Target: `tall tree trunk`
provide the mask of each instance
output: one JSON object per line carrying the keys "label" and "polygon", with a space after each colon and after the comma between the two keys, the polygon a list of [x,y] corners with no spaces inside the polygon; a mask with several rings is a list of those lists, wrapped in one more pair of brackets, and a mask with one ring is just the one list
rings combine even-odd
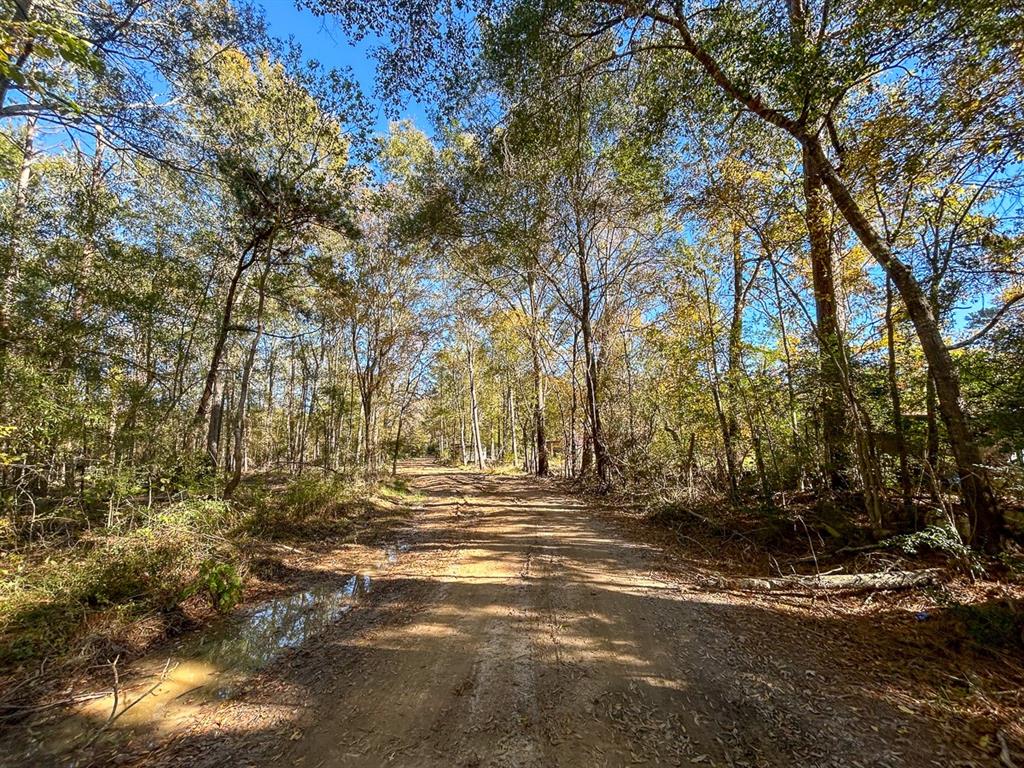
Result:
{"label": "tall tree trunk", "polygon": [[470,408],[471,427],[474,452],[477,465],[480,470],[485,468],[484,450],[481,439],[479,416],[479,410],[477,398],[474,358],[471,345],[467,343],[466,351],[467,357],[469,378]]}
{"label": "tall tree trunk", "polygon": [[730,430],[721,392],[721,379],[718,365],[716,335],[714,325],[714,312],[710,286],[705,278],[704,284],[707,315],[707,327],[708,365],[711,376],[711,392],[722,439],[725,458],[725,467],[730,496],[734,499],[738,494],[738,469],[732,443],[734,431]]}
{"label": "tall tree trunk", "polygon": [[574,326],[572,353],[570,370],[571,386],[570,414],[569,418],[570,426],[570,442],[567,453],[567,462],[570,468],[569,477],[575,477],[580,463],[579,458],[577,431],[578,389],[577,369],[578,359],[579,329]]}
{"label": "tall tree trunk", "polygon": [[694,495],[693,476],[696,434],[693,432],[690,433],[685,469],[685,473],[687,485],[687,495],[689,500],[692,500]]}
{"label": "tall tree trunk", "polygon": [[205,446],[207,460],[211,467],[215,469],[220,465],[220,442],[223,406],[223,398],[221,394],[221,386],[220,377],[216,376],[213,380],[211,395],[212,406],[207,424]]}
{"label": "tall tree trunk", "polygon": [[509,396],[509,406],[510,416],[509,437],[511,442],[512,460],[512,465],[517,466],[519,462],[518,455],[518,419],[516,407],[516,394],[514,384],[510,381]]}
{"label": "tall tree trunk", "polygon": [[772,497],[771,484],[766,469],[760,436],[759,432],[755,423],[753,415],[748,408],[747,415],[756,467],[761,485],[761,493],[763,501],[767,503],[771,501]]}
{"label": "tall tree trunk", "polygon": [[[797,419],[797,405],[794,381],[794,369],[791,350],[788,339],[788,332],[779,284],[779,278],[776,265],[772,263],[773,282],[780,327],[780,336],[786,363],[786,378],[788,401],[788,418],[793,451],[800,452],[801,442]],[[804,478],[803,463],[801,460],[799,469],[798,486],[800,490],[804,490]]]}
{"label": "tall tree trunk", "polygon": [[730,473],[730,485],[734,495],[737,491],[737,482],[742,469],[742,454],[740,448],[739,414],[742,406],[741,380],[743,376],[742,348],[743,316],[745,307],[744,268],[741,239],[741,232],[738,224],[733,223],[731,250],[733,286],[733,305],[727,340],[727,367],[725,379],[726,390],[725,407],[725,419],[727,462]]}
{"label": "tall tree trunk", "polygon": [[534,395],[534,433],[536,441],[536,475],[547,476],[549,472],[545,417],[545,388],[540,347],[540,332],[538,316],[539,309],[536,291],[536,275],[531,271],[528,276],[528,286],[530,313],[530,342]]}
{"label": "tall tree trunk", "polygon": [[399,410],[397,421],[397,426],[395,444],[392,463],[392,476],[397,476],[397,464],[399,458],[405,409],[404,404]]}
{"label": "tall tree trunk", "polygon": [[466,438],[465,396],[463,391],[460,388],[458,405],[459,417],[459,434],[461,455],[462,465],[468,464],[469,460]]}
{"label": "tall tree trunk", "polygon": [[804,215],[809,236],[811,269],[818,331],[823,462],[823,476],[827,487],[840,490],[848,486],[843,471],[850,460],[847,451],[848,435],[841,378],[841,362],[846,355],[838,316],[828,218],[825,203],[825,190],[818,170],[808,151],[803,149],[803,186],[805,201]]}
{"label": "tall tree trunk", "polygon": [[609,484],[609,457],[604,439],[599,400],[598,369],[591,315],[591,288],[586,257],[586,250],[581,233],[577,232],[578,264],[581,296],[580,323],[584,356],[587,408],[596,474],[600,485],[606,488]]}
{"label": "tall tree trunk", "polygon": [[78,341],[81,337],[86,305],[88,300],[92,275],[99,252],[97,241],[97,231],[99,227],[99,197],[103,182],[104,137],[102,128],[97,126],[94,138],[95,144],[84,208],[84,216],[81,230],[82,244],[82,256],[72,290],[70,310],[70,326],[65,341],[64,368],[69,368],[79,347]]}
{"label": "tall tree trunk", "polygon": [[237,261],[229,282],[212,354],[202,393],[197,408],[195,420],[200,425],[206,420],[218,377],[220,366],[226,347],[227,338],[231,328],[231,323],[238,291],[242,278],[257,256],[258,245],[262,237],[254,236],[242,251]]}
{"label": "tall tree trunk", "polygon": [[5,404],[7,397],[6,365],[10,347],[13,343],[11,323],[15,290],[17,284],[22,252],[22,226],[26,212],[28,200],[28,190],[31,179],[31,169],[35,156],[34,144],[37,127],[37,118],[33,116],[26,122],[24,139],[22,147],[22,160],[14,191],[14,197],[0,275],[0,385],[0,404]]}
{"label": "tall tree trunk", "polygon": [[238,397],[238,403],[234,434],[234,451],[233,472],[227,483],[223,494],[226,499],[231,497],[241,481],[244,466],[243,462],[246,440],[249,394],[252,372],[264,328],[264,312],[266,293],[266,285],[272,263],[270,248],[268,248],[266,263],[257,285],[258,296],[256,312],[256,326],[243,367]]}
{"label": "tall tree trunk", "polygon": [[893,314],[893,296],[891,280],[886,279],[886,306],[885,319],[887,342],[887,371],[899,469],[898,473],[902,494],[904,512],[908,517],[912,512],[912,489],[905,433],[897,375],[897,366],[895,342],[895,326]]}

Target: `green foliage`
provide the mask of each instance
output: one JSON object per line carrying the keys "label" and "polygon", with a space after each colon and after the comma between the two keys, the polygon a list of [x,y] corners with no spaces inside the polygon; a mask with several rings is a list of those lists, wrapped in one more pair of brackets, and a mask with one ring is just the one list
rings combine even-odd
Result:
{"label": "green foliage", "polygon": [[[205,586],[202,564],[218,562],[220,546],[197,531],[155,520],[124,534],[87,535],[69,549],[54,547],[46,551],[45,559],[5,556],[7,575],[0,593],[0,664],[63,652],[84,630],[89,615],[117,608],[123,617],[140,617],[154,611],[167,613],[196,591],[197,580]],[[226,591],[213,597],[216,605],[234,595],[228,572],[223,573]],[[193,512],[173,516],[176,522],[197,517]]]}
{"label": "green foliage", "polygon": [[233,563],[219,562],[212,560],[207,560],[200,567],[198,583],[208,594],[214,606],[220,611],[225,612],[234,607],[241,599],[243,588],[243,582],[237,568]]}
{"label": "green foliage", "polygon": [[357,489],[342,479],[329,476],[306,476],[291,481],[282,489],[272,490],[256,488],[245,489],[238,501],[248,509],[242,528],[256,537],[271,539],[304,540],[326,539],[344,536],[351,528],[351,517],[366,507]]}
{"label": "green foliage", "polygon": [[[245,553],[252,550],[252,538],[269,539],[287,538],[315,543],[350,533],[353,516],[369,509],[366,487],[334,477],[307,476],[282,483],[249,483],[233,502],[207,498],[192,498],[155,505],[152,509],[138,508],[113,528],[83,531],[69,542],[52,540],[19,554],[11,550],[0,554],[0,665],[58,654],[84,642],[87,634],[115,619],[123,626],[152,615],[172,616],[188,599],[203,595],[217,611],[227,612],[242,599],[248,567]],[[392,492],[403,499],[410,492],[398,481]]]}
{"label": "green foliage", "polygon": [[[25,21],[6,21],[0,28],[0,49],[6,54],[0,58],[0,78],[9,81],[22,92],[60,105],[59,111],[80,116],[85,112],[69,91],[67,79],[61,72],[63,64],[86,75],[101,75],[104,71],[104,62],[95,52],[88,41],[68,27],[42,19],[30,19]],[[8,57],[7,52],[21,51],[31,39],[31,55],[41,60],[42,66],[31,68],[16,66]]]}
{"label": "green foliage", "polygon": [[959,533],[946,525],[932,525],[926,526],[920,531],[891,538],[882,543],[899,549],[909,555],[918,555],[922,550],[939,552],[956,557],[962,557],[970,552],[965,546]]}
{"label": "green foliage", "polygon": [[984,567],[977,553],[964,543],[960,533],[946,524],[931,524],[917,532],[895,536],[883,541],[883,545],[895,548],[908,555],[915,556],[922,552],[934,552],[943,554],[958,562],[967,570],[979,574],[984,571]]}
{"label": "green foliage", "polygon": [[200,498],[173,503],[161,508],[151,518],[155,527],[164,527],[211,533],[228,529],[241,518],[241,511],[228,502],[220,499],[204,499]]}

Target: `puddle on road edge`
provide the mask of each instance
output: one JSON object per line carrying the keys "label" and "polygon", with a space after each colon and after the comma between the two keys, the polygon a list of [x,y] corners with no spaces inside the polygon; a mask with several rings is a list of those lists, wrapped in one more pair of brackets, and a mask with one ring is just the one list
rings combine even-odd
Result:
{"label": "puddle on road edge", "polygon": [[368,575],[351,575],[341,585],[320,585],[292,594],[269,600],[239,619],[231,621],[207,631],[181,648],[181,656],[202,659],[222,670],[253,671],[265,666],[286,649],[297,647],[335,622],[351,608],[353,604],[370,591],[372,581]]}
{"label": "puddle on road edge", "polygon": [[[159,734],[173,729],[174,725],[195,715],[202,704],[212,699],[229,698],[245,676],[267,665],[287,650],[299,647],[340,619],[371,590],[371,577],[365,574],[348,575],[340,585],[335,581],[265,601],[241,616],[225,620],[189,636],[175,646],[172,653],[139,662],[136,668],[152,674],[142,684],[121,693],[116,730],[144,726]],[[113,695],[91,701],[69,712],[52,726],[39,728],[35,741],[26,754],[59,754],[86,743],[111,715]],[[163,674],[167,655],[172,659]]]}
{"label": "puddle on road edge", "polygon": [[411,544],[403,540],[396,541],[396,543],[386,546],[384,550],[386,563],[391,564],[395,564],[401,554],[409,552],[413,548]]}

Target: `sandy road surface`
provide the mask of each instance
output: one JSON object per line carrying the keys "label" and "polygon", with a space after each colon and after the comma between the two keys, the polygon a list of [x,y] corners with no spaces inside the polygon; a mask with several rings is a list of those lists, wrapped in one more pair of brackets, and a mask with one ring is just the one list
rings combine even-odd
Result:
{"label": "sandy road surface", "polygon": [[211,700],[170,731],[138,736],[118,757],[123,763],[258,766],[630,766],[634,765],[777,766],[846,766],[955,765],[925,721],[898,709],[861,684],[849,683],[808,633],[806,643],[778,640],[772,620],[658,569],[658,552],[621,534],[613,524],[531,478],[481,475],[414,462],[403,468],[411,486],[422,494],[420,513],[408,533],[406,551],[374,575],[374,593],[362,605],[286,659],[257,675],[237,697],[227,701]]}

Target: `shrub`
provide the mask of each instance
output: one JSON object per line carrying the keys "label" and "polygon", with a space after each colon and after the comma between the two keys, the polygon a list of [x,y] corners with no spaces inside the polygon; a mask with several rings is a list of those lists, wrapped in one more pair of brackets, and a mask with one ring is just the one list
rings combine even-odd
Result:
{"label": "shrub", "polygon": [[886,546],[897,548],[907,555],[916,556],[922,551],[931,551],[945,554],[960,563],[967,570],[974,573],[980,572],[982,567],[977,555],[963,541],[959,533],[948,525],[931,524],[914,533],[895,536],[881,542]]}
{"label": "shrub", "polygon": [[236,566],[232,563],[213,560],[207,560],[202,565],[199,572],[198,585],[207,592],[214,607],[221,612],[225,612],[237,605],[241,598],[243,587],[242,579]]}
{"label": "shrub", "polygon": [[337,478],[312,476],[296,479],[278,493],[250,489],[244,497],[240,497],[240,504],[247,509],[243,526],[246,531],[261,538],[276,539],[327,538],[344,535],[350,531],[352,514],[362,508],[362,503],[352,486]]}
{"label": "shrub", "polygon": [[189,502],[175,505],[152,516],[146,525],[125,534],[88,535],[68,550],[50,550],[44,559],[5,559],[13,573],[0,590],[0,664],[37,658],[66,647],[72,641],[89,615],[117,608],[122,619],[172,611],[187,597],[201,591],[209,594],[214,607],[225,611],[240,600],[242,583],[237,570],[224,553],[222,539],[202,533],[222,527],[231,515],[223,502]]}

